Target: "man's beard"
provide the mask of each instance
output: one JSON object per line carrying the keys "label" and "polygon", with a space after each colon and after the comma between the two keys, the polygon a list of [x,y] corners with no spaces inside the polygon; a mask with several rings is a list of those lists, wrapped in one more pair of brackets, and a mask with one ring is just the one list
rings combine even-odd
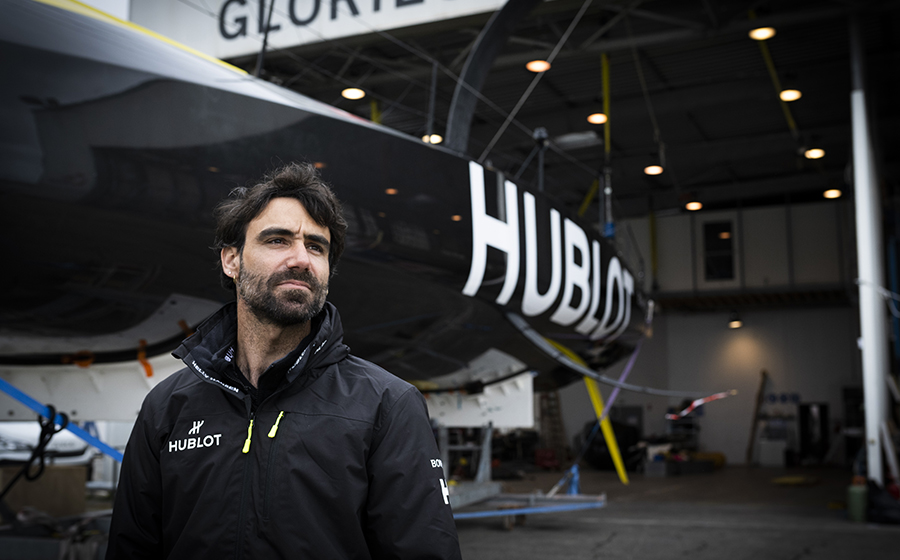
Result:
{"label": "man's beard", "polygon": [[[248,308],[259,321],[284,327],[308,322],[323,309],[327,294],[327,283],[323,286],[311,271],[290,269],[274,274],[266,280],[260,275],[248,273],[241,262],[237,285],[237,294],[244,302]],[[288,280],[302,281],[309,286],[309,293],[301,289],[289,289],[280,295],[276,295],[275,289],[278,284]]]}

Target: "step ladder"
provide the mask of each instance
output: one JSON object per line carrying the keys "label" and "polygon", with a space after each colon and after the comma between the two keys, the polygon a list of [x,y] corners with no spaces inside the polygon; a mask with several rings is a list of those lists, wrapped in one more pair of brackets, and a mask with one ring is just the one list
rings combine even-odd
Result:
{"label": "step ladder", "polygon": [[[561,469],[569,462],[569,448],[561,414],[559,395],[558,391],[544,391],[539,393],[540,431],[540,439],[543,453],[539,450],[536,459],[537,466],[556,469]],[[552,451],[552,455],[547,451]]]}

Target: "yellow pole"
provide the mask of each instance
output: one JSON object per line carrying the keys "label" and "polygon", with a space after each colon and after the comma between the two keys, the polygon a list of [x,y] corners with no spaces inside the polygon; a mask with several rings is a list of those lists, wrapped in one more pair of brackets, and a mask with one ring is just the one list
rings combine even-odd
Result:
{"label": "yellow pole", "polygon": [[595,179],[592,184],[581,205],[578,212],[578,216],[582,217],[590,206],[593,199],[596,195],[599,189],[599,181]]}
{"label": "yellow pole", "polygon": [[[623,484],[628,485],[629,481],[611,423],[608,416],[601,422],[600,426],[616,469],[618,476]],[[596,415],[598,419],[603,416],[604,408],[604,403],[599,388],[598,383],[593,379],[585,377],[584,381],[593,405]]]}
{"label": "yellow pole", "polygon": [[650,246],[651,268],[651,273],[653,281],[653,288],[656,289],[658,274],[658,252],[657,229],[657,225],[655,216],[655,212],[650,212],[648,218],[650,234]]}
{"label": "yellow pole", "polygon": [[[611,423],[607,416],[600,424],[601,429],[615,467],[620,480],[623,484],[628,485],[629,481]],[[599,386],[595,380],[585,377],[584,382],[592,402],[597,418],[603,417],[604,405]],[[588,365],[575,352],[559,343],[550,339],[546,339],[549,343],[562,352],[569,358],[578,364],[586,367]]]}
{"label": "yellow pole", "polygon": [[[783,113],[792,135],[795,139],[799,139],[799,131],[788,104],[780,98],[782,88],[775,65],[765,40],[757,41],[767,69],[779,100]],[[749,19],[753,20],[756,19],[755,13],[752,9],[749,13]]]}
{"label": "yellow pole", "polygon": [[373,98],[370,102],[370,120],[377,124],[381,124],[381,112],[379,106],[378,101]]}

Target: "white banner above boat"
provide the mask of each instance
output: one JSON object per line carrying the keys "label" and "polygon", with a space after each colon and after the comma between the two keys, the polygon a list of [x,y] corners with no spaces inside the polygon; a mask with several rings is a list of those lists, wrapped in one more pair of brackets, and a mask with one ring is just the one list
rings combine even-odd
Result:
{"label": "white banner above boat", "polygon": [[188,2],[180,0],[131,0],[131,21],[210,55],[224,59],[256,53],[260,50],[270,7],[272,11],[267,50],[280,49],[357,35],[361,35],[493,11],[505,4],[505,0],[274,0],[274,7],[269,0],[210,0],[199,2]]}

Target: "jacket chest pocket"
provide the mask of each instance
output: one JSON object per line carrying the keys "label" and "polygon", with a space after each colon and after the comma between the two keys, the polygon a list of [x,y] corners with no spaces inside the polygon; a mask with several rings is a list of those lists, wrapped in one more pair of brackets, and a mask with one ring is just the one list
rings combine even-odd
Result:
{"label": "jacket chest pocket", "polygon": [[269,445],[266,454],[265,479],[262,514],[264,520],[280,517],[280,510],[295,511],[306,503],[318,504],[350,502],[361,506],[364,502],[368,484],[365,461],[367,453],[370,428],[367,424],[334,416],[281,412],[266,434]]}
{"label": "jacket chest pocket", "polygon": [[[172,508],[184,507],[184,496],[200,501],[208,499],[221,500],[224,493],[232,492],[231,488],[241,488],[236,466],[240,455],[240,432],[238,423],[213,416],[203,418],[181,418],[160,441],[160,471],[165,492],[164,501]],[[210,480],[219,480],[222,484],[209,484]]]}

